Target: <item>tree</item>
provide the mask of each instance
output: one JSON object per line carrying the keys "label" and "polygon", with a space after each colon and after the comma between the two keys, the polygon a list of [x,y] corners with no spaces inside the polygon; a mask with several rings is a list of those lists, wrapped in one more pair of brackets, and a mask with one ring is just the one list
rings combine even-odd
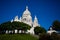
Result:
{"label": "tree", "polygon": [[29,25],[22,22],[12,22],[12,26],[16,29],[25,30],[25,31],[31,28],[31,26],[29,26]]}
{"label": "tree", "polygon": [[8,22],[3,23],[0,25],[1,27],[0,26],[1,31],[11,30],[15,30],[15,29],[19,30],[23,30],[26,31],[32,27],[30,26],[29,25],[22,22],[15,22],[17,21],[12,22],[8,21]]}
{"label": "tree", "polygon": [[53,22],[52,27],[54,30],[60,31],[60,22],[57,20]]}
{"label": "tree", "polygon": [[11,22],[7,21],[9,22],[2,23],[1,26],[1,30],[10,30],[11,26]]}
{"label": "tree", "polygon": [[40,33],[46,33],[46,30],[42,27],[37,26],[37,27],[34,28],[35,35],[36,33],[38,35]]}

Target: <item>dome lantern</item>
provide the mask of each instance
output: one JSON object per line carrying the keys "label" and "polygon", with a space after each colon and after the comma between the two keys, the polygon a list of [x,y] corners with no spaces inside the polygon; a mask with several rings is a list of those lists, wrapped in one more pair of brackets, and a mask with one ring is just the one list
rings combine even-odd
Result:
{"label": "dome lantern", "polygon": [[28,6],[26,6],[26,9],[23,13],[23,15],[31,15],[30,11],[28,10]]}

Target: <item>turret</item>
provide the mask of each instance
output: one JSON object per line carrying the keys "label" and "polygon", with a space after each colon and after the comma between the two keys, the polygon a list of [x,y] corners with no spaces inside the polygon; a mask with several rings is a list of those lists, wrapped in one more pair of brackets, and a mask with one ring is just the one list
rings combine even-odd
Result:
{"label": "turret", "polygon": [[18,16],[16,16],[14,20],[14,21],[18,21]]}
{"label": "turret", "polygon": [[10,21],[13,22],[13,19]]}
{"label": "turret", "polygon": [[38,21],[36,16],[35,16],[33,24],[33,27],[39,26]]}

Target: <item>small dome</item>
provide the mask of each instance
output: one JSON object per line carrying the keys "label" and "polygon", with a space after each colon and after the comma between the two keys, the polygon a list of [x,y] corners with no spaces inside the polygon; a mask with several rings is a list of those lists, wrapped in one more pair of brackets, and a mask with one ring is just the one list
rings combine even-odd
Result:
{"label": "small dome", "polygon": [[28,10],[28,6],[26,6],[26,9],[23,13],[23,15],[31,15],[30,11]]}

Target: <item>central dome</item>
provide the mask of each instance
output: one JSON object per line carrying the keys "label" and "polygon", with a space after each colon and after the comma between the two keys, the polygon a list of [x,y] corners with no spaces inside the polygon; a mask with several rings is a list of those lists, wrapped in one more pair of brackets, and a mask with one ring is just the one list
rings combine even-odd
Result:
{"label": "central dome", "polygon": [[26,6],[26,9],[23,13],[23,15],[31,15],[30,11],[28,10],[28,6]]}

